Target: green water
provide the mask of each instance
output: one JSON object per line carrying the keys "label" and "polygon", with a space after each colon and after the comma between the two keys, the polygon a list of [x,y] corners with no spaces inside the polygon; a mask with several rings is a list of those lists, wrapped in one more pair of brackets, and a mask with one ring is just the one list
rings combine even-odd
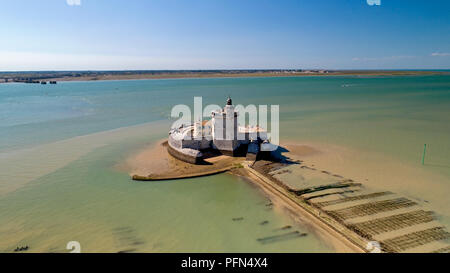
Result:
{"label": "green water", "polygon": [[[66,252],[65,247],[68,241],[79,241],[83,252],[110,252],[125,251],[148,252],[202,252],[207,251],[218,252],[229,251],[233,252],[300,251],[325,251],[329,249],[312,235],[309,237],[266,245],[259,244],[256,239],[283,233],[274,229],[293,224],[289,218],[266,207],[268,200],[247,182],[229,175],[220,175],[215,177],[162,183],[138,183],[130,181],[128,175],[111,169],[125,151],[124,147],[112,146],[96,149],[91,153],[52,173],[35,180],[28,186],[6,196],[0,202],[2,209],[2,223],[0,231],[3,238],[1,245],[3,251],[11,251],[17,245],[30,245],[36,252]],[[243,221],[235,221],[231,219],[244,217]],[[264,221],[270,221],[265,225],[259,225]],[[299,228],[304,232],[308,230]]]}
{"label": "green water", "polygon": [[[66,252],[65,247],[68,241],[79,241],[84,252],[107,251],[179,252],[183,251],[246,252],[325,252],[333,250],[305,226],[295,224],[284,212],[267,208],[268,198],[248,182],[226,174],[212,177],[161,183],[138,183],[130,181],[128,174],[120,171],[116,168],[129,154],[166,136],[169,125],[168,116],[173,105],[180,104],[193,105],[193,96],[202,96],[205,104],[223,104],[227,95],[231,95],[236,104],[280,104],[281,139],[322,142],[350,147],[369,153],[380,153],[409,166],[423,168],[431,174],[439,176],[440,192],[436,194],[436,203],[443,204],[442,217],[448,219],[448,205],[445,198],[450,192],[450,76],[428,76],[424,77],[377,77],[373,78],[337,77],[148,80],[135,81],[84,82],[62,83],[55,86],[16,84],[0,84],[0,252],[9,252],[19,245],[28,245],[36,252]],[[307,237],[261,245],[256,239],[284,233],[275,229],[294,224],[296,230],[309,233]],[[429,145],[427,157],[428,165],[420,167],[424,142]],[[268,221],[268,225],[259,225],[264,221]],[[242,217],[242,221],[231,220]]]}
{"label": "green water", "polygon": [[[131,181],[128,174],[115,170],[114,166],[122,161],[128,153],[161,137],[152,133],[151,129],[159,126],[151,124],[145,127],[149,129],[148,134],[138,135],[134,132],[137,128],[125,129],[127,137],[116,139],[112,144],[96,149],[63,167],[55,171],[32,181],[22,188],[1,198],[0,203],[2,217],[0,232],[3,238],[0,244],[3,251],[12,251],[16,245],[31,245],[36,252],[65,252],[65,247],[68,241],[77,241],[81,243],[83,252],[109,252],[126,251],[149,252],[202,252],[206,251],[219,252],[227,251],[234,252],[274,252],[310,251],[318,252],[331,250],[312,234],[305,238],[264,245],[260,244],[256,239],[286,233],[275,229],[288,225],[294,225],[291,219],[282,213],[276,212],[266,206],[269,202],[260,191],[241,179],[228,175],[161,183],[139,183]],[[308,232],[306,228],[298,227],[297,231]],[[244,217],[243,221],[235,221],[231,219]],[[267,225],[259,225],[265,221],[269,221]]]}

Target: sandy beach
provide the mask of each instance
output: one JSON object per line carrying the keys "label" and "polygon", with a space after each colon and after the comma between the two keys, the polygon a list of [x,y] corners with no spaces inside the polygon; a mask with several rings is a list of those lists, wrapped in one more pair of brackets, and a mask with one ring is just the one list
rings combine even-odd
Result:
{"label": "sandy beach", "polygon": [[[415,166],[403,163],[386,155],[369,152],[360,151],[342,146],[309,142],[297,143],[289,140],[285,145],[289,151],[289,156],[295,159],[301,159],[306,165],[358,181],[369,187],[381,190],[387,190],[400,193],[443,215],[450,216],[450,209],[445,197],[450,193],[447,185],[448,179],[438,174],[429,172],[426,168],[421,168],[420,162]],[[446,225],[450,224],[444,218]]]}
{"label": "sandy beach", "polygon": [[[207,159],[211,165],[194,165],[182,162],[170,156],[167,152],[166,144],[163,140],[154,145],[149,146],[131,156],[122,164],[117,167],[133,176],[137,174],[141,176],[152,174],[156,180],[177,179],[194,175],[202,176],[206,173],[229,167],[228,171],[258,186],[267,196],[274,207],[282,213],[287,214],[301,225],[306,225],[308,229],[330,245],[338,252],[368,252],[367,244],[375,240],[380,241],[384,251],[391,252],[432,252],[447,248],[445,241],[448,235],[441,223],[434,217],[433,209],[446,214],[437,207],[430,206],[428,202],[406,195],[404,189],[405,185],[389,185],[393,182],[385,176],[380,179],[386,183],[380,183],[372,176],[380,171],[369,171],[373,166],[363,160],[363,165],[346,165],[347,158],[354,158],[355,154],[343,147],[306,143],[302,144],[291,142],[285,144],[286,151],[281,155],[289,163],[260,161],[253,164],[243,159],[224,156],[218,156]],[[390,168],[386,168],[386,172],[396,173],[395,181],[408,181],[408,185],[414,184],[416,188],[421,183],[420,174],[396,163],[387,161]],[[411,234],[417,234],[426,242],[420,243],[411,242],[412,247],[403,246],[399,238],[406,236],[416,236]],[[367,229],[367,223],[373,226],[381,225],[380,229],[390,232],[370,233]],[[406,216],[410,224],[402,222],[400,228],[396,227],[396,220]],[[373,212],[367,209],[371,207],[375,208]],[[237,163],[240,167],[233,168]],[[362,210],[353,216],[358,210]],[[412,179],[411,175],[417,178]]]}
{"label": "sandy beach", "polygon": [[[326,242],[338,252],[344,252],[352,253],[365,251],[360,246],[344,236],[338,228],[332,226],[318,218],[313,214],[284,193],[282,189],[276,189],[264,177],[253,170],[244,162],[245,158],[236,158],[225,156],[218,156],[205,160],[213,165],[194,165],[180,161],[167,154],[166,141],[162,140],[153,145],[150,145],[131,155],[123,162],[115,167],[119,170],[128,172],[130,176],[139,175],[144,176],[150,174],[154,174],[162,177],[171,176],[176,178],[174,179],[185,177],[197,173],[201,174],[206,171],[220,170],[225,167],[238,164],[242,167],[235,168],[231,171],[234,175],[241,176],[246,180],[261,189],[277,210],[281,213],[287,214],[300,224],[308,227],[309,231],[314,233]],[[316,150],[308,148],[300,149],[308,154],[314,154]]]}
{"label": "sandy beach", "polygon": [[258,173],[253,171],[247,164],[245,170],[238,170],[235,174],[247,177],[249,182],[253,183],[263,190],[276,208],[282,213],[286,213],[296,221],[301,224],[306,226],[323,241],[328,243],[336,252],[343,253],[366,253],[365,249],[361,248],[359,244],[346,237],[339,229],[343,227],[332,226],[322,220],[293,200],[290,196],[286,195],[282,189],[275,188],[273,184]]}
{"label": "sandy beach", "polygon": [[172,157],[167,151],[167,140],[162,140],[157,143],[149,146],[138,152],[130,156],[125,162],[118,165],[117,168],[124,171],[128,172],[133,179],[138,180],[153,180],[157,181],[164,180],[171,180],[205,176],[224,172],[230,170],[235,167],[239,167],[244,160],[243,158],[236,158],[225,156],[216,156],[205,159],[205,165],[194,165],[180,161]]}
{"label": "sandy beach", "polygon": [[[172,157],[167,152],[164,139],[155,144],[148,146],[140,151],[133,154],[122,163],[117,166],[119,170],[128,172],[132,176],[137,174],[144,176],[150,174],[158,175],[161,177],[170,176],[180,178],[188,176],[192,174],[215,170],[236,164],[241,164],[246,168],[235,168],[232,172],[233,174],[244,177],[251,183],[253,183],[263,190],[272,203],[281,213],[285,213],[301,224],[307,226],[309,230],[327,242],[338,252],[365,252],[358,245],[347,238],[337,229],[322,221],[307,210],[294,201],[280,189],[277,190],[262,176],[248,167],[243,158],[234,158],[226,156],[220,156],[207,159],[213,165],[194,165],[182,162]],[[313,154],[317,151],[311,148],[302,148],[301,150],[308,154]]]}
{"label": "sandy beach", "polygon": [[[330,223],[334,227],[343,225],[342,233],[346,238],[354,232],[369,240],[365,242],[351,240],[363,247],[371,240],[380,242],[385,251],[406,252],[432,252],[447,251],[449,234],[446,230],[448,226],[448,208],[445,204],[445,198],[435,193],[435,189],[446,193],[445,178],[438,175],[433,175],[424,170],[400,163],[383,155],[370,153],[366,153],[339,146],[314,143],[291,143],[285,144],[288,151],[286,155],[290,159],[302,163],[283,167],[269,173],[273,179],[280,182],[294,192],[323,187],[327,185],[334,185],[338,181],[349,181],[351,186],[342,188],[332,188],[309,193],[301,193],[302,198],[310,205],[329,215],[340,223]],[[402,240],[411,242],[404,244]]]}

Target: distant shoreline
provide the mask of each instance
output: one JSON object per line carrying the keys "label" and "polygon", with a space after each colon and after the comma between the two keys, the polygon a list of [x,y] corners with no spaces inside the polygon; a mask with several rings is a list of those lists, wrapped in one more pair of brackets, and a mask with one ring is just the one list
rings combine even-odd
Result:
{"label": "distant shoreline", "polygon": [[341,70],[217,70],[210,70],[206,71],[83,71],[79,72],[75,71],[59,72],[0,72],[0,83],[7,83],[12,82],[36,84],[42,82],[57,81],[55,82],[78,81],[95,81],[130,80],[165,79],[206,78],[241,78],[274,77],[289,77],[312,76],[359,76],[363,77],[378,76],[419,76],[442,75],[450,75],[450,71],[438,70]]}

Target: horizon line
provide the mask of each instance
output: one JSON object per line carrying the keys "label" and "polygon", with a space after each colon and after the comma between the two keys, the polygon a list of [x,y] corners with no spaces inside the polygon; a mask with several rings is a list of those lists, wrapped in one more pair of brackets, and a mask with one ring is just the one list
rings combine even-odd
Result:
{"label": "horizon line", "polygon": [[4,73],[35,72],[33,73],[40,72],[206,72],[237,71],[268,71],[266,72],[275,71],[308,71],[312,70],[319,71],[383,71],[450,71],[450,68],[406,68],[402,69],[396,68],[381,68],[377,69],[371,68],[345,69],[310,68],[248,68],[250,69],[242,68],[237,68],[235,69],[85,69],[63,70],[0,70],[0,73]]}

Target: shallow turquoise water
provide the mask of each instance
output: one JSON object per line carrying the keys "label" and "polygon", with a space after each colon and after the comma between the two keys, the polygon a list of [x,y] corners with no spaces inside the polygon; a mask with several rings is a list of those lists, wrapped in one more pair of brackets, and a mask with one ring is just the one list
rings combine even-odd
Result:
{"label": "shallow turquoise water", "polygon": [[[256,239],[287,232],[275,230],[294,223],[287,216],[266,207],[268,201],[260,191],[241,179],[228,175],[171,182],[151,183],[142,183],[132,182],[127,174],[110,168],[121,160],[119,155],[127,152],[123,150],[135,145],[113,145],[108,147],[98,149],[87,155],[52,173],[37,179],[23,188],[2,198],[0,204],[2,216],[0,232],[4,238],[0,244],[2,251],[12,251],[16,245],[30,245],[33,251],[42,252],[66,252],[65,247],[68,241],[79,241],[83,252],[108,252],[127,251],[150,252],[274,252],[311,251],[316,252],[331,251],[326,245],[318,241],[312,233],[308,237],[265,245],[260,244]],[[306,228],[297,227],[297,231],[308,232]],[[235,221],[231,219],[245,217],[243,221]],[[270,221],[265,225],[259,225],[264,221]]]}
{"label": "shallow turquoise water", "polygon": [[[277,234],[276,228],[292,224],[292,220],[282,212],[267,209],[265,195],[245,181],[229,175],[164,183],[132,183],[127,175],[114,167],[131,152],[166,136],[170,111],[175,104],[193,105],[193,96],[202,96],[205,104],[223,104],[227,95],[231,95],[236,104],[280,104],[281,138],[292,140],[312,140],[381,153],[413,166],[420,160],[423,144],[428,142],[430,165],[425,167],[432,173],[450,179],[450,76],[428,76],[423,77],[377,77],[369,78],[347,77],[253,78],[227,79],[191,79],[60,83],[55,86],[12,84],[0,84],[0,238],[0,251],[10,251],[20,244],[29,244],[34,251],[64,251],[67,241],[79,240],[84,251],[120,251],[124,250],[177,252],[182,251],[301,251],[331,251],[329,247],[304,227],[296,226],[297,230],[310,233],[308,237],[265,245],[258,243],[256,239]],[[244,221],[231,221],[236,217],[244,217]],[[269,221],[268,225],[258,225],[265,220]]]}

